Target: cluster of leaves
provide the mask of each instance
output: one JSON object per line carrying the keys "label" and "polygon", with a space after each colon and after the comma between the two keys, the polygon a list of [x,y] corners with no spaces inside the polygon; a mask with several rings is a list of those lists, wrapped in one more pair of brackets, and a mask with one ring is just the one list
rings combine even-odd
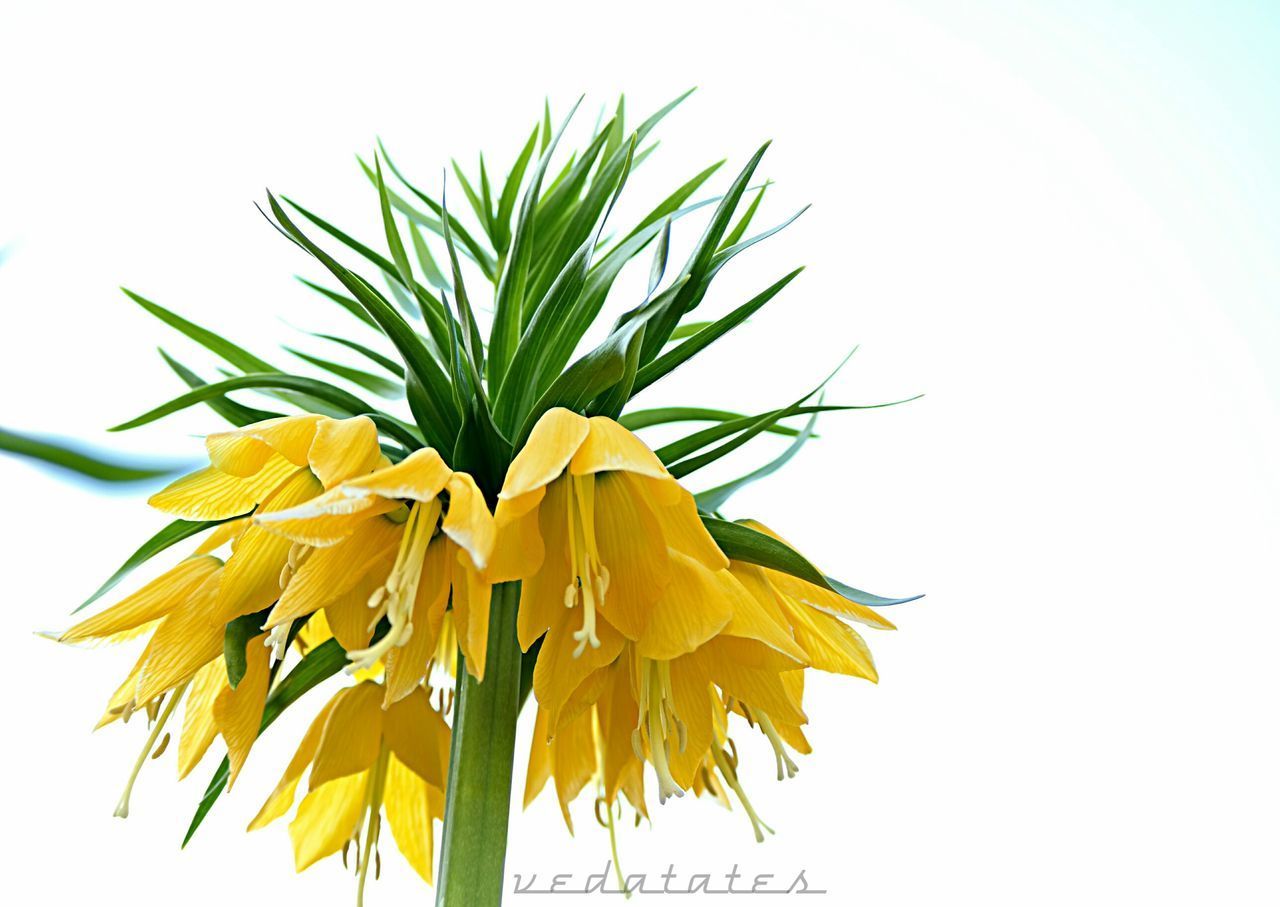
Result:
{"label": "cluster of leaves", "polygon": [[[375,249],[290,198],[268,195],[265,215],[282,234],[322,266],[332,283],[302,282],[383,337],[382,350],[331,333],[313,336],[367,360],[367,369],[290,349],[290,353],[324,374],[323,378],[293,374],[130,290],[124,292],[143,309],[219,357],[227,368],[211,382],[162,350],[163,358],[189,390],[112,430],[132,429],[201,403],[237,427],[281,414],[230,399],[238,391],[256,391],[280,405],[341,417],[367,415],[379,426],[387,456],[396,461],[421,446],[435,447],[455,469],[470,471],[488,496],[496,495],[507,465],[541,415],[555,406],[616,418],[633,431],[678,422],[705,426],[655,450],[674,476],[683,479],[766,433],[792,437],[788,450],[759,469],[697,496],[708,529],[728,556],[795,574],[871,606],[897,603],[829,580],[794,550],[766,535],[719,517],[719,510],[733,492],[779,468],[811,437],[818,412],[864,408],[816,403],[821,385],[786,406],[753,415],[692,406],[624,411],[631,399],[741,325],[779,294],[802,270],[791,270],[720,319],[695,319],[716,275],[736,256],[790,224],[802,211],[762,231],[751,233],[768,183],[753,182],[767,144],[753,154],[721,195],[694,199],[725,162],[713,163],[687,179],[626,230],[612,229],[609,217],[631,174],[654,150],[651,133],[686,93],[629,129],[621,99],[612,116],[598,123],[586,145],[566,154],[557,150],[574,110],[554,129],[549,106],[525,140],[501,185],[492,180],[484,157],[470,177],[455,161],[452,169],[470,212],[469,225],[447,203],[411,182],[381,147],[361,166],[377,193],[384,234]],[[625,265],[643,255],[649,262],[646,294],[616,318],[602,343],[581,352],[586,332],[597,322]],[[310,653],[273,692],[264,727],[293,699],[340,668],[343,654],[328,643]],[[97,599],[143,561],[212,525],[178,520],[161,530],[88,600]],[[699,210],[710,216],[683,267],[669,267],[672,227]],[[207,791],[192,833],[226,781],[221,770]],[[408,405],[400,415],[369,403],[366,394]],[[321,242],[362,263],[363,274],[341,263]],[[481,282],[489,318],[478,318]],[[801,428],[786,423],[800,415],[810,418]]]}

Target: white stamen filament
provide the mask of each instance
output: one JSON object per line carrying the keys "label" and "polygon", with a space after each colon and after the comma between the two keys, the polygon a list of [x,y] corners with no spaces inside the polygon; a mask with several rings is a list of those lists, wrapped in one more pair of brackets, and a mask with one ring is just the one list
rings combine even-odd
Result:
{"label": "white stamen filament", "polygon": [[583,625],[572,637],[579,642],[573,654],[575,658],[580,657],[588,645],[598,649],[601,644],[596,628],[597,609],[603,608],[610,581],[609,571],[601,562],[594,531],[594,475],[576,476],[566,476],[567,526],[572,574],[571,581],[565,590],[564,603],[567,608],[576,607],[580,596],[583,604]]}
{"label": "white stamen filament", "polygon": [[686,743],[686,727],[674,710],[669,662],[641,658],[640,663],[640,680],[639,725],[633,733],[632,744],[639,758],[644,759],[643,743],[647,742],[649,758],[659,779],[659,799],[662,804],[670,797],[683,797],[683,790],[675,781],[670,769],[671,737],[676,736],[678,751],[682,752]]}
{"label": "white stamen filament", "polygon": [[174,690],[152,729],[134,766],[113,815],[120,818],[127,818],[129,814],[129,806],[132,790],[141,770],[170,716],[187,688],[188,682],[184,682]]}

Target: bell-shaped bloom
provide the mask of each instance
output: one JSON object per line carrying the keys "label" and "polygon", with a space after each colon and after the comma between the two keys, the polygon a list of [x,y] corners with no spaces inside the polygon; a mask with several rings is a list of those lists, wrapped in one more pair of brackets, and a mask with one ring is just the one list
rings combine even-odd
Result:
{"label": "bell-shaped bloom", "polygon": [[[489,619],[490,583],[484,574],[495,546],[495,521],[472,477],[451,470],[433,449],[421,449],[397,463],[341,483],[294,507],[259,511],[254,518],[255,528],[296,544],[289,584],[266,619],[265,628],[274,632],[323,607],[326,621],[357,669],[367,669],[380,662],[385,666],[388,705],[414,690],[425,675],[439,638],[449,603],[459,644],[475,677],[483,679]],[[385,617],[387,631],[374,642],[375,627]]]}
{"label": "bell-shaped bloom", "polygon": [[399,850],[419,876],[429,883],[432,879],[434,822],[443,818],[451,732],[439,713],[432,709],[427,691],[421,687],[384,710],[384,691],[378,683],[366,681],[338,692],[312,722],[279,782],[249,826],[250,831],[262,827],[290,812],[305,774],[306,792],[289,827],[297,872],[341,850],[345,863],[349,846],[355,844],[360,894],[377,851],[384,814]]}
{"label": "bell-shaped bloom", "polygon": [[542,416],[507,472],[495,515],[500,538],[488,573],[492,580],[522,579],[518,621],[519,644],[526,650],[545,634],[534,674],[534,689],[554,732],[564,701],[589,673],[614,661],[628,642],[648,658],[673,658],[692,651],[722,630],[734,618],[734,597],[741,597],[728,572],[728,562],[702,525],[692,496],[676,482],[653,452],[637,436],[606,417],[587,418],[558,407]]}

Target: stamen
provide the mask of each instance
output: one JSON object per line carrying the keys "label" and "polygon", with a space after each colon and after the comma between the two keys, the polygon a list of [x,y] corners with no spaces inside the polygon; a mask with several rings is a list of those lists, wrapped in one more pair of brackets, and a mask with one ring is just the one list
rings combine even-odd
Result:
{"label": "stamen", "polygon": [[[631,893],[625,881],[619,860],[614,812],[607,800],[608,791],[605,786],[605,743],[600,723],[598,707],[593,705],[592,710],[592,728],[596,762],[596,777],[598,792],[596,803],[596,817],[598,822],[607,828],[609,835],[612,860],[619,888],[623,891],[626,898],[630,899]],[[606,819],[602,823],[600,806],[605,806]]]}
{"label": "stamen", "polygon": [[604,606],[609,580],[608,570],[601,564],[594,531],[594,475],[574,476],[566,476],[567,524],[572,578],[564,593],[564,601],[567,608],[576,607],[580,595],[583,603],[583,627],[572,635],[579,643],[572,655],[579,658],[588,646],[599,648],[601,643],[596,630],[596,611]]}
{"label": "stamen", "polygon": [[792,778],[798,773],[798,767],[792,760],[786,750],[780,736],[768,715],[760,710],[755,713],[761,730],[768,739],[774,751],[777,768],[777,780],[784,781],[784,772],[786,778]]}
{"label": "stamen", "polygon": [[[384,745],[367,781],[366,807],[368,811],[368,823],[363,851],[360,855],[357,882],[356,907],[364,907],[364,891],[368,873],[370,858],[377,850],[381,820],[381,807],[385,786],[390,750]],[[380,858],[375,869],[375,880],[380,874]]]}
{"label": "stamen", "polygon": [[385,616],[390,624],[388,631],[378,642],[367,648],[348,652],[348,674],[372,667],[394,648],[405,645],[410,639],[413,629],[411,617],[424,566],[427,548],[435,531],[441,510],[439,498],[429,502],[413,504],[407,519],[394,566],[385,584],[371,595],[368,604],[373,613],[370,625],[372,629]]}
{"label": "stamen", "polygon": [[271,651],[269,663],[272,667],[284,658],[287,649],[289,634],[293,620],[269,629],[263,644]]}
{"label": "stamen", "polygon": [[682,752],[685,739],[684,723],[674,711],[669,662],[641,658],[640,663],[640,697],[638,726],[633,734],[632,744],[639,758],[643,759],[642,736],[647,736],[649,759],[659,779],[659,799],[662,804],[670,797],[682,797],[684,792],[670,772],[671,737],[675,736]]}
{"label": "stamen", "polygon": [[755,811],[740,783],[734,767],[730,765],[724,751],[717,746],[712,746],[712,755],[716,765],[722,776],[741,802],[752,824],[756,841],[761,844],[764,840],[764,831],[774,835],[773,829],[763,822]]}
{"label": "stamen", "polygon": [[169,718],[186,689],[189,682],[184,682],[175,689],[151,731],[128,779],[124,790],[114,812],[114,817],[127,818],[129,814],[129,806],[132,790],[143,766]]}

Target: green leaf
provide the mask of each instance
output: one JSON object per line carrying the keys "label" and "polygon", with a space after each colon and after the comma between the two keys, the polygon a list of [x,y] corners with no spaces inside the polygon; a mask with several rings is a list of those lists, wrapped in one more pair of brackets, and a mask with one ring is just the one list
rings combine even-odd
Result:
{"label": "green leaf", "polygon": [[246,650],[249,642],[263,634],[262,627],[269,615],[271,608],[259,612],[240,616],[227,623],[224,632],[224,643],[223,652],[229,686],[233,689],[237,687],[247,670],[247,657]]}
{"label": "green leaf", "polygon": [[713,443],[745,431],[785,433],[784,427],[779,424],[780,420],[794,416],[823,412],[862,408],[833,405],[785,407],[752,416],[734,417],[700,430],[657,449],[654,453],[665,463],[670,465]]}
{"label": "green leaf", "polygon": [[[236,427],[241,427],[272,418],[279,418],[282,414],[249,407],[223,397],[205,401],[209,408]],[[173,358],[164,349],[158,349],[159,353],[172,370],[191,388],[204,387],[207,383],[192,371]]]}
{"label": "green leaf", "polygon": [[403,380],[405,372],[403,366],[390,358],[368,347],[344,337],[320,333],[313,333],[312,336],[343,346],[363,356],[378,365],[397,378]]}
{"label": "green leaf", "polygon": [[227,520],[207,521],[196,521],[176,520],[166,526],[145,542],[90,596],[71,612],[76,613],[94,602],[112,589],[125,577],[139,566],[173,545],[192,537]]}
{"label": "green leaf", "polygon": [[761,293],[675,347],[668,350],[642,367],[637,374],[634,393],[638,393],[688,360],[725,334],[741,324],[771,300],[804,269],[796,268]]}
{"label": "green leaf", "polygon": [[175,474],[181,468],[176,466],[161,466],[138,462],[132,463],[115,458],[107,459],[69,445],[0,428],[0,450],[25,458],[48,464],[104,483],[123,483],[144,481]]}
{"label": "green leaf", "polygon": [[[335,639],[330,639],[307,653],[289,674],[268,695],[264,709],[259,734],[265,731],[287,707],[296,701],[305,693],[338,672],[347,663],[346,654]],[[184,849],[224,790],[229,779],[230,769],[229,760],[224,757],[204,793],[182,842]]]}
{"label": "green leaf", "polygon": [[[619,420],[622,425],[630,430],[635,431],[658,425],[692,421],[725,422],[731,420],[737,420],[747,425],[756,418],[739,413],[717,409],[694,407],[661,407],[652,409],[636,410],[622,415]],[[780,425],[773,425],[767,430],[772,433],[790,436],[799,435],[799,430]]]}
{"label": "green leaf", "polygon": [[696,321],[692,322],[683,322],[676,327],[668,338],[669,343],[687,338],[712,325],[714,321]]}
{"label": "green leaf", "polygon": [[[451,159],[452,168],[475,215],[480,224],[488,231],[490,218],[486,206],[463,172],[457,161]],[[442,198],[442,208],[444,207]]]}
{"label": "green leaf", "polygon": [[767,189],[771,183],[766,181],[759,189],[743,215],[722,241],[719,252],[738,243],[741,239],[749,225],[752,221],[761,203]]}
{"label": "green leaf", "polygon": [[283,347],[291,354],[306,362],[384,398],[391,399],[400,399],[404,393],[403,385],[395,381],[352,367],[308,354],[289,347]]}
{"label": "green leaf", "polygon": [[856,603],[872,607],[890,606],[920,599],[922,595],[900,598],[888,598],[871,594],[831,580],[806,559],[787,544],[738,522],[731,522],[702,514],[702,522],[716,543],[728,558],[783,572],[832,591]]}
{"label": "green leaf", "polygon": [[712,512],[719,511],[732,495],[738,490],[775,472],[793,458],[811,437],[818,415],[814,413],[793,443],[781,454],[763,466],[739,478],[707,490],[694,497],[700,510]]}
{"label": "green leaf", "polygon": [[535,126],[519,155],[508,176],[500,196],[496,220],[496,235],[497,251],[504,256],[509,247],[511,236],[511,220],[525,171],[537,144],[539,129]]}
{"label": "green leaf", "polygon": [[301,277],[296,277],[300,282],[334,302],[365,323],[376,330],[380,330],[376,322],[356,300],[331,290]]}
{"label": "green leaf", "polygon": [[126,288],[121,287],[122,292],[149,313],[211,351],[235,367],[246,372],[266,372],[275,371],[273,366],[231,342],[208,330],[185,319]]}
{"label": "green leaf", "polygon": [[443,291],[450,291],[451,287],[447,279],[441,271],[434,258],[425,239],[422,235],[418,224],[411,222],[409,226],[411,240],[420,269],[428,283],[437,289]]}
{"label": "green leaf", "polygon": [[131,420],[112,427],[109,431],[124,431],[150,423],[178,411],[236,390],[251,389],[263,389],[290,390],[307,394],[334,405],[352,415],[376,412],[373,408],[348,392],[314,379],[275,372],[238,376],[196,388]]}

